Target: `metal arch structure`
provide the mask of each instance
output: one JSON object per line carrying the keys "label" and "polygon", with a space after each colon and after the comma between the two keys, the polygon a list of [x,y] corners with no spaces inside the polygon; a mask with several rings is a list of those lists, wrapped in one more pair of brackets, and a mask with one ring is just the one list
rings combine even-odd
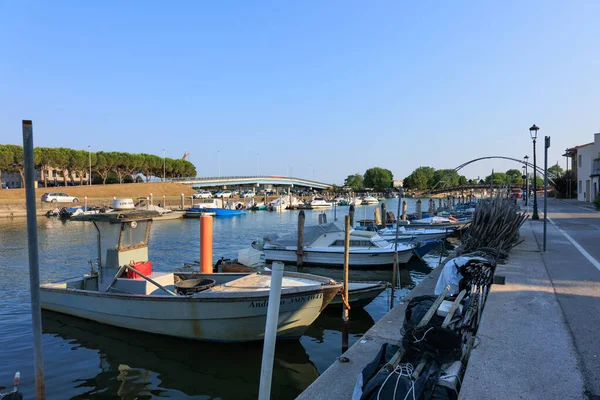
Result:
{"label": "metal arch structure", "polygon": [[[475,162],[487,159],[504,159],[514,161],[523,165],[527,165],[529,167],[534,168],[533,164],[526,162],[522,160],[510,157],[502,156],[485,156],[487,157],[482,157],[471,160],[460,165],[453,170],[457,172],[461,169],[470,164]],[[552,178],[557,178],[559,177],[549,172],[548,175],[548,179],[554,186],[556,185]],[[536,166],[537,171],[542,177],[544,174],[544,169],[540,167]]]}

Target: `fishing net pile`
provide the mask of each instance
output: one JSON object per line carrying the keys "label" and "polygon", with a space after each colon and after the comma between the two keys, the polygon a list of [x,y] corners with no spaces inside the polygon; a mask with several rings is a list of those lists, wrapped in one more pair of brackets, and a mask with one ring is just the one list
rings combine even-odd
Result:
{"label": "fishing net pile", "polygon": [[493,199],[480,201],[477,205],[468,233],[463,236],[461,248],[464,253],[469,253],[475,251],[484,251],[502,258],[507,258],[509,250],[521,242],[519,239],[519,229],[528,217],[527,213],[520,213],[514,200],[505,198],[500,195]]}

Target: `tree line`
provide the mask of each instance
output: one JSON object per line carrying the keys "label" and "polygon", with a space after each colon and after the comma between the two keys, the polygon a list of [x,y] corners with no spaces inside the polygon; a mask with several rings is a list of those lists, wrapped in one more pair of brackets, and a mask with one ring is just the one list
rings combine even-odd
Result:
{"label": "tree line", "polygon": [[[145,153],[137,154],[122,152],[89,152],[85,150],[78,150],[63,148],[35,147],[34,152],[34,165],[40,172],[45,188],[47,184],[47,171],[53,170],[60,171],[64,179],[64,186],[68,184],[70,173],[77,173],[79,180],[79,184],[83,186],[85,173],[89,171],[90,166],[105,185],[110,173],[114,173],[117,177],[119,183],[123,183],[124,179],[129,176],[134,179],[141,174],[145,177],[147,183],[152,177],[162,177],[164,172],[165,177],[174,178],[196,176],[196,168],[190,161],[179,159],[165,158]],[[6,144],[8,145],[0,145],[0,179],[3,171],[20,173],[22,186],[25,187],[23,146]]]}
{"label": "tree line", "polygon": [[[523,171],[516,169],[510,169],[504,172],[494,172],[482,179],[469,179],[452,169],[441,169],[437,170],[428,166],[420,166],[404,179],[403,188],[415,190],[430,190],[437,187],[451,187],[469,184],[495,184],[524,185],[526,182],[523,176]],[[551,176],[558,178],[562,177],[564,173],[561,167],[557,164],[548,168],[548,171]],[[543,180],[539,173],[536,180],[537,185],[543,185]],[[530,175],[530,184],[533,184],[533,179]],[[531,174],[533,171],[527,171]]]}
{"label": "tree line", "polygon": [[369,169],[365,172],[364,176],[359,173],[352,174],[347,177],[344,182],[344,186],[354,191],[358,191],[365,188],[372,188],[378,191],[384,191],[385,189],[392,188],[393,182],[393,175],[390,170],[378,167],[374,167]]}

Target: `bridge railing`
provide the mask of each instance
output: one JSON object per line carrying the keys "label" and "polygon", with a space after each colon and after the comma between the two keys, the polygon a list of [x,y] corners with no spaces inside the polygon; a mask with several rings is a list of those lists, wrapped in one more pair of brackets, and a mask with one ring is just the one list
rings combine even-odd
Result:
{"label": "bridge railing", "polygon": [[167,179],[174,182],[181,181],[217,181],[251,179],[261,179],[278,180],[276,179],[285,180],[296,181],[313,183],[321,185],[330,185],[326,183],[310,180],[308,179],[274,175],[252,175],[250,176],[232,176],[210,177],[197,177],[177,178]]}

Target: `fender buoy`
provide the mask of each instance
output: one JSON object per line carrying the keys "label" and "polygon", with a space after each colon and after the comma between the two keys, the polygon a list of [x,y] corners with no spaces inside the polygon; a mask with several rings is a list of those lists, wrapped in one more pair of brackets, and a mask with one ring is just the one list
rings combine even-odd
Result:
{"label": "fender buoy", "polygon": [[243,204],[241,203],[237,203],[235,207],[237,210],[241,210],[243,208]]}
{"label": "fender buoy", "polygon": [[451,216],[449,216],[448,219],[453,222],[458,222],[458,219],[455,218]]}

